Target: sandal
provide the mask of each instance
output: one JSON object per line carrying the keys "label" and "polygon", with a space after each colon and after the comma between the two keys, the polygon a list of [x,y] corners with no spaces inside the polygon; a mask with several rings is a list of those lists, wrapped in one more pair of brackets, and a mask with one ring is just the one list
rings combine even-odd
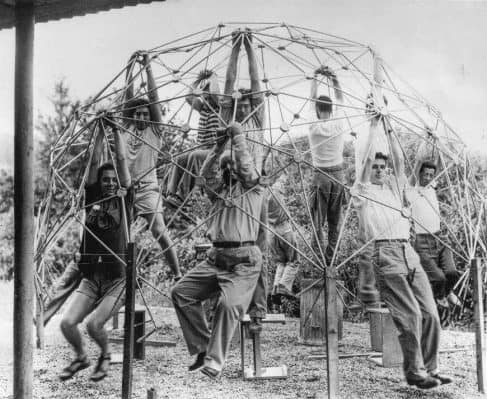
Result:
{"label": "sandal", "polygon": [[98,362],[94,371],[90,376],[90,380],[97,382],[102,380],[103,379],[107,376],[111,358],[111,354],[107,354],[103,355],[103,354],[98,358]]}
{"label": "sandal", "polygon": [[78,372],[89,367],[90,366],[90,362],[87,357],[86,355],[83,357],[74,359],[68,366],[63,369],[59,375],[59,377],[61,381],[65,381],[71,378]]}

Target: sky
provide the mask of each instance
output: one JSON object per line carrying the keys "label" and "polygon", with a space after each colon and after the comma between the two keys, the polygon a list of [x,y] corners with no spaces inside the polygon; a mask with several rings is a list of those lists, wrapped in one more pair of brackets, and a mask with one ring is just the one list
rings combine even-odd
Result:
{"label": "sky", "polygon": [[[35,25],[34,106],[36,114],[52,112],[49,99],[56,81],[64,78],[74,97],[83,99],[96,93],[122,68],[130,54],[139,49],[148,49],[191,33],[224,22],[285,22],[340,36],[369,45],[379,52],[390,66],[442,112],[444,117],[473,151],[487,151],[487,113],[483,110],[487,100],[487,54],[484,41],[487,36],[487,1],[428,1],[344,0],[338,1],[308,0],[221,0],[169,0],[89,16]],[[0,165],[11,165],[13,158],[13,120],[15,35],[13,30],[0,31],[0,123]]]}

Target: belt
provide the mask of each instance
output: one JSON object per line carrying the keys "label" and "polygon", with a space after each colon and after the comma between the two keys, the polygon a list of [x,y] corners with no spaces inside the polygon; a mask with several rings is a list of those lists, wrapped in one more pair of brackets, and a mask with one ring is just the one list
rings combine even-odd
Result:
{"label": "belt", "polygon": [[375,240],[375,244],[388,243],[405,243],[409,241],[410,240],[404,239],[378,239],[380,240]]}
{"label": "belt", "polygon": [[213,242],[213,247],[218,248],[236,248],[248,246],[252,246],[256,245],[254,241],[232,242],[234,241],[219,241],[217,242]]}

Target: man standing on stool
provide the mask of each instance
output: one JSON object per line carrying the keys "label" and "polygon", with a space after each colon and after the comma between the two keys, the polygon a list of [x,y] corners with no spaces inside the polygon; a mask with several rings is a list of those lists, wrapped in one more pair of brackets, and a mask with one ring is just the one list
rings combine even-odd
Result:
{"label": "man standing on stool", "polygon": [[331,262],[338,238],[341,219],[341,208],[345,198],[344,183],[344,166],[343,162],[344,132],[341,121],[331,118],[333,114],[337,117],[337,112],[333,113],[333,101],[328,96],[322,95],[318,96],[318,75],[322,75],[327,81],[331,80],[337,101],[341,103],[343,99],[342,92],[336,75],[327,67],[321,67],[315,71],[311,84],[311,112],[316,114],[318,121],[310,125],[309,138],[313,166],[315,170],[310,201],[310,207],[317,236],[314,241],[318,240],[317,253],[321,252],[319,248],[324,244],[323,225],[328,220],[328,244],[324,253],[327,265]]}
{"label": "man standing on stool", "polygon": [[[200,370],[205,374],[214,378],[219,376],[224,365],[231,340],[240,317],[244,314],[252,298],[262,268],[262,253],[256,244],[261,226],[259,222],[264,217],[264,188],[259,183],[259,179],[240,124],[234,123],[226,130],[231,139],[234,160],[230,155],[220,156],[224,149],[226,140],[221,140],[210,153],[202,168],[201,175],[205,180],[204,185],[213,204],[208,234],[213,244],[207,259],[198,265],[182,278],[173,289],[171,294],[173,302],[190,354],[197,355],[195,362],[189,367],[190,371]],[[212,328],[210,333],[201,303],[212,296],[217,292],[221,293],[217,304]],[[222,177],[218,176],[218,171],[222,171]],[[217,165],[220,157],[220,167]]]}
{"label": "man standing on stool", "polygon": [[374,138],[381,117],[372,118],[369,138],[363,167],[353,192],[355,206],[359,208],[367,241],[374,238],[374,251],[373,262],[381,296],[387,307],[399,332],[399,340],[404,358],[403,367],[407,383],[423,389],[427,389],[452,382],[451,378],[438,373],[438,353],[441,327],[431,288],[418,256],[409,243],[410,223],[404,213],[403,198],[407,183],[404,173],[404,162],[400,146],[392,132],[388,130],[388,138],[390,143],[395,177],[386,176],[387,155],[371,151]]}

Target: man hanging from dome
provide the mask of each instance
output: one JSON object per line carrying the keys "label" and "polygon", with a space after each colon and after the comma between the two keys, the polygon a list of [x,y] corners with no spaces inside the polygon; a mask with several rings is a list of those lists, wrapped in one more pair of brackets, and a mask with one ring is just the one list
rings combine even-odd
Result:
{"label": "man hanging from dome", "polygon": [[[331,262],[337,243],[342,216],[342,206],[345,200],[344,179],[344,167],[343,154],[345,133],[338,107],[343,101],[343,96],[337,76],[330,68],[323,66],[316,70],[311,80],[311,93],[310,91],[312,119],[317,121],[311,124],[309,130],[309,140],[313,166],[315,170],[314,174],[310,199],[310,208],[316,233],[314,240],[317,247],[317,254],[323,251],[327,266]],[[331,81],[331,86],[335,94],[335,99],[338,104],[333,105],[333,100],[327,95],[318,95],[318,83],[320,74],[324,78],[329,87]],[[324,243],[323,224],[328,221],[327,247],[323,248]]]}
{"label": "man hanging from dome", "polygon": [[[159,151],[162,143],[162,113],[157,89],[147,53],[137,53],[130,58],[127,69],[126,78],[125,104],[123,110],[125,125],[123,136],[126,141],[128,165],[135,190],[135,205],[136,217],[141,216],[146,220],[154,238],[157,240],[174,275],[175,280],[181,279],[181,275],[176,250],[173,244],[163,218],[162,198],[159,187],[156,170]],[[133,70],[137,62],[141,64],[147,75],[147,95],[148,99],[134,96],[134,83]]]}
{"label": "man hanging from dome", "polygon": [[[188,367],[190,371],[200,370],[209,377],[217,377],[221,374],[235,329],[239,320],[248,308],[261,273],[262,263],[262,254],[259,248],[259,243],[265,229],[265,189],[260,183],[253,159],[247,147],[244,130],[239,123],[233,123],[225,130],[231,141],[232,151],[223,153],[227,139],[225,137],[216,144],[206,160],[201,171],[202,184],[213,204],[210,213],[208,235],[214,247],[208,252],[207,259],[188,272],[172,289],[171,296],[190,355],[196,355],[195,362]],[[211,333],[208,327],[202,302],[214,296],[219,293]]]}

